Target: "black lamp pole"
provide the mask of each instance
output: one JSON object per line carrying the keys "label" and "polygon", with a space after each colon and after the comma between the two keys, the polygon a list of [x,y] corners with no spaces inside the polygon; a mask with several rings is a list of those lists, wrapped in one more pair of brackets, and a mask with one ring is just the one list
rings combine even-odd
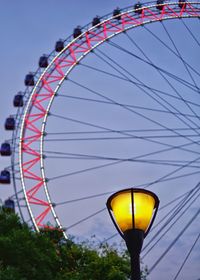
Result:
{"label": "black lamp pole", "polygon": [[142,230],[132,229],[124,232],[124,239],[126,243],[130,255],[131,261],[131,280],[141,280],[140,263],[140,253],[142,248],[144,237],[144,233]]}

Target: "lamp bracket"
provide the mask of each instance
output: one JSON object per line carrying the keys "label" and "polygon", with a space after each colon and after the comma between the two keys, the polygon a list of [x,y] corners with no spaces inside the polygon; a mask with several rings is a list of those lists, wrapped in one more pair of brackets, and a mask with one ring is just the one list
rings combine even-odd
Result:
{"label": "lamp bracket", "polygon": [[143,243],[144,237],[144,231],[136,229],[131,229],[124,232],[124,239],[126,243],[128,250],[131,256],[133,254],[139,255],[141,251]]}

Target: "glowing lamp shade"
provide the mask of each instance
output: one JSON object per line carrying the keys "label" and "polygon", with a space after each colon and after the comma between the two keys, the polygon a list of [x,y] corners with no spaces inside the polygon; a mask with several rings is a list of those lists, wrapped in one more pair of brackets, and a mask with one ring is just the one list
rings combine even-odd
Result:
{"label": "glowing lamp shade", "polygon": [[152,223],[158,208],[159,200],[157,196],[153,193],[149,191],[140,189],[136,189],[130,188],[132,189],[126,189],[118,192],[114,194],[108,199],[107,203],[107,207],[114,223],[120,233],[121,234],[128,230],[135,229],[142,230],[145,236],[148,232]]}

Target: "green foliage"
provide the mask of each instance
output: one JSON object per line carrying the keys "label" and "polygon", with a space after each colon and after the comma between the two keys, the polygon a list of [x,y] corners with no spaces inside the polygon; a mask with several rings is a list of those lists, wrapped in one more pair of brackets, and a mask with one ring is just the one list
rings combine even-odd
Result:
{"label": "green foliage", "polygon": [[98,279],[119,280],[123,280],[128,279],[130,272],[129,261],[128,261],[120,256],[115,249],[106,245],[105,246],[101,246],[97,249],[92,248],[87,244],[76,244],[70,240],[68,240],[65,246],[62,246],[60,252],[61,252],[61,256],[64,273],[61,279],[78,280],[94,280]]}
{"label": "green foliage", "polygon": [[12,267],[8,266],[5,268],[0,268],[0,279],[7,280],[25,280],[24,277],[23,279],[21,275],[18,270],[19,269]]}
{"label": "green foliage", "polygon": [[1,210],[0,215],[0,260],[1,274],[6,275],[0,279],[13,279],[6,276],[14,274],[19,275],[19,279],[28,280],[32,279],[34,280],[38,280],[46,278],[50,280],[55,278],[57,269],[59,271],[59,258],[57,254],[54,246],[50,239],[45,236],[36,233],[31,231],[27,226],[20,223],[19,218],[15,214],[11,213],[9,214]]}
{"label": "green foliage", "polygon": [[[44,229],[40,234],[32,231],[27,225],[20,222],[19,217],[12,213],[7,213],[4,211],[0,211],[0,279],[7,280],[44,280],[42,279],[55,280],[128,280],[130,276],[130,266],[128,253],[124,250],[119,253],[115,247],[107,244],[95,245],[88,242],[76,244],[72,239],[65,241],[62,238],[62,233],[58,230]],[[147,271],[143,270],[143,280],[146,280]]]}

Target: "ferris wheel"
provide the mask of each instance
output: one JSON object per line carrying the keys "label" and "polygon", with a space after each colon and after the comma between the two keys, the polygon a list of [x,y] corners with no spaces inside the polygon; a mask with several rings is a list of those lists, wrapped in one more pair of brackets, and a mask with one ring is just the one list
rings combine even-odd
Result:
{"label": "ferris wheel", "polygon": [[[83,27],[77,26],[71,36],[64,40],[58,40],[53,51],[48,55],[42,55],[39,60],[39,67],[35,73],[29,72],[25,78],[25,91],[16,94],[13,104],[17,109],[17,114],[7,117],[4,129],[12,131],[12,140],[1,143],[1,156],[11,156],[11,167],[1,171],[0,183],[8,184],[12,181],[14,187],[17,206],[22,219],[31,223],[37,232],[42,228],[59,228],[66,238],[70,234],[89,237],[93,234],[106,241],[115,239],[105,208],[106,196],[124,187],[146,188],[155,191],[160,198],[161,206],[157,223],[149,235],[142,254],[142,259],[149,264],[152,275],[167,254],[175,255],[174,249],[181,240],[187,240],[184,245],[185,263],[199,240],[199,211],[200,184],[199,180],[200,168],[199,140],[200,130],[200,115],[199,88],[200,74],[198,61],[200,42],[199,30],[200,2],[181,1],[177,2],[166,2],[159,0],[155,3],[139,3],[124,9],[116,8],[112,13],[102,17],[97,16],[87,25]],[[182,268],[181,261],[175,264],[180,268],[172,280],[178,278]],[[8,207],[14,207],[12,199],[7,200]],[[189,232],[192,240],[187,241]],[[178,257],[180,252],[176,249]]]}

